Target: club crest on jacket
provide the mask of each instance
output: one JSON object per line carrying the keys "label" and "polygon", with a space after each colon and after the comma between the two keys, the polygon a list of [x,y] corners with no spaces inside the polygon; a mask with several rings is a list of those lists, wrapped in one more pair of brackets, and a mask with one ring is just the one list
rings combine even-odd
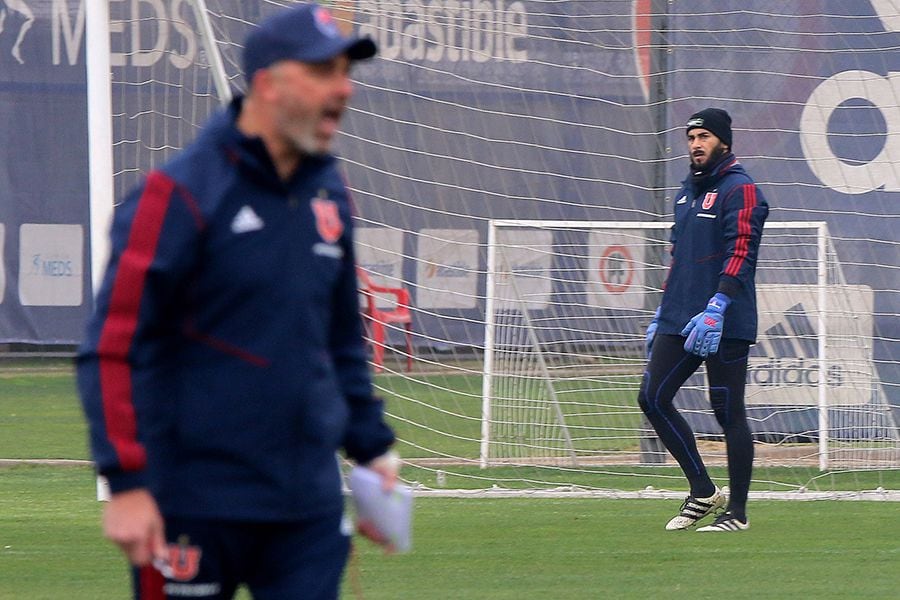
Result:
{"label": "club crest on jacket", "polygon": [[329,200],[325,197],[325,191],[321,190],[318,197],[311,199],[311,207],[315,216],[317,230],[322,240],[328,243],[334,243],[339,240],[343,232],[343,223],[341,220],[336,202]]}

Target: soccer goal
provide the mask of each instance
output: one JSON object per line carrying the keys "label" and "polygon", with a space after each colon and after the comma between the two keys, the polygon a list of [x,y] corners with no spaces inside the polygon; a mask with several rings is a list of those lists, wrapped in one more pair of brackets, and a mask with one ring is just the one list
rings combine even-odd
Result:
{"label": "soccer goal", "polygon": [[[686,3],[606,0],[562,2],[479,0],[469,2],[324,0],[341,28],[376,39],[379,57],[353,68],[354,93],[335,144],[355,203],[356,258],[375,283],[409,291],[413,349],[407,350],[404,331],[386,327],[384,361],[372,378],[397,434],[406,477],[422,489],[511,490],[521,493],[552,489],[640,491],[648,484],[683,489],[684,481],[637,409],[644,330],[660,298],[668,250],[671,205],[665,197],[684,175],[683,123],[698,107],[721,106],[733,114],[738,156],[763,188],[772,207],[759,269],[760,336],[751,358],[748,404],[757,447],[753,491],[898,489],[897,397],[897,240],[889,218],[896,216],[897,168],[892,164],[896,99],[887,52],[858,52],[859,39],[890,46],[883,30],[897,21],[866,5],[826,14],[795,2],[752,11],[739,7],[700,12]],[[143,0],[105,3],[71,0],[65,30],[76,33],[76,6],[109,12],[89,27],[93,124],[91,253],[95,279],[100,275],[111,207],[146,174],[194,138],[210,114],[243,89],[240,43],[259,21],[294,0]],[[702,370],[678,397],[700,437],[700,446],[715,469],[724,465],[724,444],[708,409]],[[729,98],[699,95],[701,90],[729,90]]]}
{"label": "soccer goal", "polygon": [[[636,399],[644,364],[644,332],[660,300],[668,247],[668,224],[659,222],[602,222],[494,220],[489,229],[481,452],[480,465],[537,463],[566,465],[653,464],[665,462],[664,449],[653,443],[653,433],[642,420]],[[758,263],[759,341],[751,350],[747,384],[747,406],[760,464],[865,469],[894,467],[900,463],[900,435],[876,372],[872,354],[873,290],[867,286],[846,284],[824,222],[772,222],[766,224]],[[724,461],[723,437],[706,400],[705,372],[702,368],[689,381],[676,400],[699,435],[711,464]]]}

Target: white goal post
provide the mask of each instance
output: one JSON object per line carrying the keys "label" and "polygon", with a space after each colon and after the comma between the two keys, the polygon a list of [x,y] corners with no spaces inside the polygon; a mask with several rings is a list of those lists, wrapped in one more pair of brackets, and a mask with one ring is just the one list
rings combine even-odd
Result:
{"label": "white goal post", "polygon": [[[639,443],[650,434],[641,422],[636,396],[643,365],[643,333],[660,298],[669,222],[492,220],[489,224],[480,465],[484,467],[498,463],[639,464],[662,462]],[[821,471],[838,466],[868,468],[900,464],[900,437],[872,361],[872,289],[845,283],[824,222],[768,222],[758,262],[759,342],[751,352],[747,390],[748,411],[757,443],[769,446],[764,454],[777,464],[791,465],[814,456]],[[710,440],[721,438],[705,406],[704,378],[695,375],[679,398],[698,433]]]}

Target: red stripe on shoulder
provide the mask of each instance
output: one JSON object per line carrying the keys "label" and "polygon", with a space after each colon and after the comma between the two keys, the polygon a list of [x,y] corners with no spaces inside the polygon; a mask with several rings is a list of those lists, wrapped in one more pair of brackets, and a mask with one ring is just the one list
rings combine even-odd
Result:
{"label": "red stripe on shoulder", "polygon": [[146,275],[154,256],[175,183],[162,173],[153,172],[148,177],[132,223],[127,245],[120,258],[113,283],[108,310],[101,332],[98,349],[102,400],[107,435],[117,454],[120,466],[126,470],[139,470],[146,464],[146,451],[137,439],[137,429],[131,384],[131,369],[127,361],[136,329]]}

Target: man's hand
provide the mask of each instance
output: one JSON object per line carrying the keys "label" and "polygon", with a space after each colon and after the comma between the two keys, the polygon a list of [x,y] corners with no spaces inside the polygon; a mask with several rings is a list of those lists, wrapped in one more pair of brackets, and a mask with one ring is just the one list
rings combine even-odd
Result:
{"label": "man's hand", "polygon": [[397,482],[399,473],[400,465],[399,455],[393,450],[390,450],[385,453],[373,459],[364,465],[364,466],[380,475],[382,479],[383,488],[386,492],[393,490]]}
{"label": "man's hand", "polygon": [[[382,491],[387,494],[393,492],[397,484],[399,474],[400,462],[399,456],[394,450],[390,450],[384,454],[362,465],[377,474],[381,481]],[[383,547],[386,553],[392,553],[396,550],[388,537],[380,531],[376,525],[370,520],[360,516],[357,521],[357,531],[371,541]]]}
{"label": "man's hand", "polygon": [[646,331],[645,342],[645,356],[649,359],[657,331],[660,312],[660,307],[658,307],[653,318]]}
{"label": "man's hand", "polygon": [[722,335],[724,320],[724,313],[731,301],[729,297],[721,293],[716,293],[709,301],[706,310],[694,316],[683,329],[681,334],[687,336],[684,346],[686,351],[704,358],[711,354],[717,354]]}
{"label": "man's hand", "polygon": [[146,489],[135,489],[113,494],[104,509],[103,520],[103,529],[106,537],[121,548],[130,562],[137,566],[147,565],[154,559],[167,559],[163,520],[155,500]]}
{"label": "man's hand", "polygon": [[366,519],[358,519],[356,526],[357,530],[360,534],[374,543],[383,547],[384,553],[389,554],[393,554],[396,550],[390,542],[386,535],[382,534],[372,521]]}

